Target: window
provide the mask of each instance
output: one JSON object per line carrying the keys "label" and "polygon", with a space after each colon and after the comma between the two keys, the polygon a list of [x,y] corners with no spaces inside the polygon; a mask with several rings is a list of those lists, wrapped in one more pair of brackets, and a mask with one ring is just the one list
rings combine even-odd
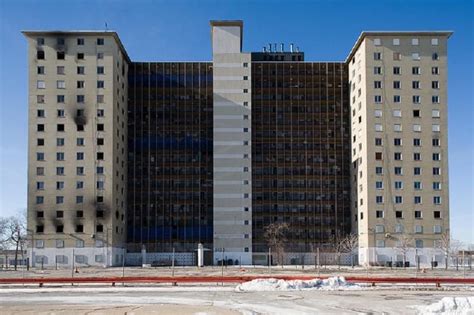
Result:
{"label": "window", "polygon": [[103,160],[104,158],[104,153],[102,152],[97,152],[97,160]]}
{"label": "window", "polygon": [[59,161],[64,161],[65,156],[64,152],[57,152],[56,155],[56,159]]}
{"label": "window", "polygon": [[382,58],[382,53],[380,52],[375,52],[374,55],[374,60],[381,60]]}
{"label": "window", "polygon": [[81,75],[85,74],[85,67],[83,66],[78,66],[77,69],[77,74],[81,74]]}
{"label": "window", "polygon": [[44,153],[42,152],[37,152],[37,161],[44,161]]}
{"label": "window", "polygon": [[38,50],[37,53],[37,59],[39,60],[43,60],[45,59],[45,55],[44,51],[40,50]]}
{"label": "window", "polygon": [[421,96],[417,95],[414,95],[412,98],[412,100],[414,104],[420,104],[421,102]]}
{"label": "window", "polygon": [[79,60],[83,60],[84,58],[84,53],[77,53],[77,59]]}
{"label": "window", "polygon": [[439,196],[434,196],[433,199],[433,204],[438,205],[442,204],[441,203],[441,197]]}
{"label": "window", "polygon": [[64,132],[65,130],[65,125],[63,124],[57,124],[57,131],[60,132]]}
{"label": "window", "polygon": [[56,182],[56,189],[59,190],[63,190],[64,188],[64,182],[60,181]]}
{"label": "window", "polygon": [[376,245],[374,245],[378,248],[384,248],[385,246],[385,240],[376,240]]}
{"label": "window", "polygon": [[395,67],[393,67],[393,74],[396,75],[400,75],[401,73],[401,68],[397,66]]}
{"label": "window", "polygon": [[374,88],[376,89],[380,89],[382,86],[382,82],[380,81],[374,81]]}
{"label": "window", "polygon": [[434,211],[433,214],[435,219],[441,219],[441,212],[439,211]]}
{"label": "window", "polygon": [[84,241],[82,240],[77,239],[76,242],[76,244],[75,244],[77,248],[83,248],[84,246]]}
{"label": "window", "polygon": [[415,118],[419,118],[420,116],[420,110],[413,110],[413,117]]}
{"label": "window", "polygon": [[421,146],[421,139],[417,138],[414,138],[413,141],[413,146],[417,147]]}
{"label": "window", "polygon": [[45,96],[43,95],[37,95],[37,103],[41,104],[45,103]]}
{"label": "window", "polygon": [[398,160],[398,161],[402,160],[402,153],[400,152],[395,152],[394,155],[394,160]]}
{"label": "window", "polygon": [[380,95],[375,95],[374,98],[374,102],[377,103],[381,103],[382,101],[382,96]]}
{"label": "window", "polygon": [[418,181],[415,181],[414,184],[414,189],[417,190],[421,190],[422,188],[422,183]]}
{"label": "window", "polygon": [[56,228],[56,232],[59,233],[63,233],[64,231],[64,226],[62,225],[57,225]]}
{"label": "window", "polygon": [[376,174],[379,175],[383,175],[383,168],[381,167],[376,167],[375,170]]}
{"label": "window", "polygon": [[45,81],[39,80],[37,82],[37,89],[44,89],[46,88]]}
{"label": "window", "polygon": [[84,88],[85,84],[84,82],[86,81],[77,81],[77,88],[80,89]]}
{"label": "window", "polygon": [[383,144],[382,138],[375,138],[375,145],[378,146],[382,146]]}
{"label": "window", "polygon": [[64,197],[62,196],[56,196],[56,204],[63,204],[64,202]]}
{"label": "window", "polygon": [[420,161],[421,159],[421,153],[416,152],[416,153],[413,154],[413,160],[416,161]]}
{"label": "window", "polygon": [[433,190],[441,190],[441,183],[439,182],[433,182]]}
{"label": "window", "polygon": [[76,181],[76,189],[83,189],[84,187],[84,182],[82,181]]}
{"label": "window", "polygon": [[418,38],[414,38],[411,40],[411,44],[414,46],[420,45],[419,44],[419,39]]}
{"label": "window", "polygon": [[102,263],[104,260],[103,255],[95,255],[95,262],[100,263]]}
{"label": "window", "polygon": [[[403,218],[403,212],[401,211],[395,211],[395,217],[399,219]],[[398,233],[402,233],[403,231],[403,226],[399,224],[399,225],[396,226],[396,232]]]}
{"label": "window", "polygon": [[44,190],[44,182],[36,182],[36,189],[39,190]]}
{"label": "window", "polygon": [[41,176],[45,175],[44,174],[44,167],[37,167],[36,170],[36,175]]}
{"label": "window", "polygon": [[432,75],[438,75],[439,73],[439,68],[437,67],[432,67]]}
{"label": "window", "polygon": [[382,160],[382,152],[375,152],[375,159],[378,160]]}
{"label": "window", "polygon": [[43,204],[44,202],[44,197],[42,196],[36,196],[36,204]]}
{"label": "window", "polygon": [[421,125],[417,124],[414,124],[413,127],[413,131],[416,132],[421,132]]}
{"label": "window", "polygon": [[412,88],[415,89],[420,89],[420,81],[412,81]]}
{"label": "window", "polygon": [[397,52],[394,52],[393,55],[393,60],[396,61],[400,61],[401,59],[401,53]]}
{"label": "window", "polygon": [[104,103],[104,95],[97,95],[97,103]]}
{"label": "window", "polygon": [[394,124],[393,126],[393,130],[396,132],[401,132],[402,130],[402,125],[400,124]]}
{"label": "window", "polygon": [[84,175],[84,167],[77,167],[76,170],[76,174],[79,175]]}
{"label": "window", "polygon": [[[415,247],[418,248],[423,248],[423,240],[415,240]],[[414,232],[417,233],[423,233],[423,228],[422,226],[421,232]]]}
{"label": "window", "polygon": [[79,146],[84,146],[84,138],[77,138],[76,141],[76,145]]}
{"label": "window", "polygon": [[432,127],[432,131],[435,132],[440,132],[440,125],[436,124],[433,124]]}
{"label": "window", "polygon": [[103,190],[105,189],[105,185],[104,181],[97,181],[96,186],[98,190]]}
{"label": "window", "polygon": [[64,89],[66,88],[65,81],[61,80],[58,80],[57,83],[57,88],[60,89]]}
{"label": "window", "polygon": [[85,101],[85,96],[83,95],[77,95],[76,97],[77,103],[84,103]]}
{"label": "window", "polygon": [[394,103],[400,103],[401,101],[401,96],[399,95],[394,95],[393,100]]}
{"label": "window", "polygon": [[375,183],[376,189],[383,189],[383,182],[381,181],[376,181]]}
{"label": "window", "polygon": [[97,74],[103,74],[105,73],[104,68],[104,66],[98,66],[97,69]]}
{"label": "window", "polygon": [[104,45],[104,38],[97,38],[97,45]]}
{"label": "window", "polygon": [[441,234],[442,232],[442,226],[440,225],[434,225],[433,228],[433,233],[436,234]]}
{"label": "window", "polygon": [[[56,248],[64,248],[64,240],[56,240]],[[57,256],[55,257],[59,257],[61,256]],[[59,262],[58,260],[57,262]]]}
{"label": "window", "polygon": [[375,67],[374,68],[374,73],[375,75],[379,75],[382,74],[382,67],[377,66]]}
{"label": "window", "polygon": [[414,175],[421,175],[421,168],[419,167],[414,167]]}
{"label": "window", "polygon": [[436,138],[432,139],[432,146],[437,147],[441,146],[440,145],[440,139]]}
{"label": "window", "polygon": [[98,53],[97,54],[97,59],[103,59],[104,57],[104,53],[100,52]]}
{"label": "window", "polygon": [[104,174],[104,167],[102,166],[98,166],[96,169],[96,173],[99,174]]}
{"label": "window", "polygon": [[412,74],[415,75],[420,75],[421,73],[421,68],[417,66],[413,67],[412,68]]}
{"label": "window", "polygon": [[380,46],[381,44],[381,39],[379,38],[375,38],[374,41],[374,45],[376,46]]}
{"label": "window", "polygon": [[404,189],[403,188],[403,182],[401,181],[395,181],[394,185],[396,190]]}
{"label": "window", "polygon": [[57,95],[57,103],[65,103],[65,96],[63,95]]}
{"label": "window", "polygon": [[84,153],[82,152],[77,152],[76,155],[76,160],[84,160]]}
{"label": "window", "polygon": [[84,197],[82,196],[76,196],[76,204],[82,204],[84,200]]}
{"label": "window", "polygon": [[393,117],[402,117],[402,115],[401,110],[393,110]]}
{"label": "window", "polygon": [[382,210],[376,210],[376,218],[384,218],[384,211]]}
{"label": "window", "polygon": [[439,57],[438,52],[437,54],[436,52],[432,54],[432,60],[434,61],[439,60]]}
{"label": "window", "polygon": [[65,52],[61,51],[58,51],[57,54],[57,59],[60,60],[64,60],[65,58]]}
{"label": "window", "polygon": [[45,44],[45,42],[44,38],[38,38],[36,39],[37,43],[37,46],[41,46]]}
{"label": "window", "polygon": [[384,233],[385,231],[384,226],[382,225],[375,225],[375,233]]}
{"label": "window", "polygon": [[[374,116],[378,118],[382,117],[383,113],[382,110],[375,110],[374,112]],[[360,119],[360,116],[359,117]]]}
{"label": "window", "polygon": [[438,161],[442,160],[440,158],[440,153],[433,153],[432,156],[433,161]]}
{"label": "window", "polygon": [[64,167],[56,167],[56,175],[62,175],[66,174],[64,172]]}
{"label": "window", "polygon": [[422,202],[422,197],[420,196],[414,196],[414,204],[421,204]]}
{"label": "window", "polygon": [[103,80],[99,80],[98,82],[97,80],[97,88],[104,88],[105,85]]}
{"label": "window", "polygon": [[401,87],[401,81],[393,81],[393,88],[396,89],[400,89]]}
{"label": "window", "polygon": [[104,124],[97,124],[97,131],[104,131]]}
{"label": "window", "polygon": [[402,144],[402,139],[400,138],[394,138],[394,145],[397,146],[401,146]]}
{"label": "window", "polygon": [[96,227],[96,232],[101,233],[102,233],[104,229],[103,230],[103,226],[102,224],[98,224]]}
{"label": "window", "polygon": [[437,46],[439,42],[438,38],[432,38],[431,41],[431,45],[436,46]]}
{"label": "window", "polygon": [[397,175],[403,175],[403,171],[402,167],[394,167],[394,174]]}
{"label": "window", "polygon": [[104,145],[104,139],[102,138],[97,138],[97,145]]}
{"label": "window", "polygon": [[400,39],[396,38],[395,37],[392,41],[392,44],[395,46],[399,46],[400,44]]}
{"label": "window", "polygon": [[383,130],[383,128],[382,124],[375,124],[375,131],[380,132],[384,131]]}

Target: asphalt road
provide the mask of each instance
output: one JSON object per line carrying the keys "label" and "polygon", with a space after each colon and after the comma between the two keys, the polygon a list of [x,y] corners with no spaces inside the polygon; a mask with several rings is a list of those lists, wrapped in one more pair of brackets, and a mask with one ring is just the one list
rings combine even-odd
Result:
{"label": "asphalt road", "polygon": [[66,286],[51,288],[23,287],[11,288],[0,288],[0,298],[1,314],[134,314],[192,314],[196,315],[215,314],[229,315],[234,314],[392,314],[415,314],[414,305],[426,305],[434,303],[447,296],[474,296],[474,288],[434,290],[417,288],[396,289],[390,288],[370,288],[354,291],[302,291],[268,292],[234,292],[234,286],[181,286],[175,287],[163,286],[107,287]]}

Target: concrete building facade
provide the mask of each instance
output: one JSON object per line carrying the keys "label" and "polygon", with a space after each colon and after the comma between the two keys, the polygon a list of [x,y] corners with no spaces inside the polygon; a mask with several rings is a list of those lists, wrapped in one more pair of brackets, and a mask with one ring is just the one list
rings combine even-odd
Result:
{"label": "concrete building facade", "polygon": [[175,258],[181,264],[195,264],[198,244],[204,244],[206,264],[217,264],[222,260],[245,264],[266,263],[268,247],[262,233],[269,224],[283,222],[290,224],[287,253],[314,258],[314,248],[330,248],[331,238],[353,232],[359,236],[359,263],[384,263],[388,261],[442,261],[437,248],[442,234],[449,232],[448,154],[447,145],[447,41],[451,32],[363,32],[345,62],[305,62],[303,53],[291,46],[290,51],[271,45],[262,52],[243,52],[243,21],[211,21],[212,62],[131,62],[115,31],[24,31],[28,41],[29,75],[28,231],[31,242],[31,263],[70,265],[112,265],[148,263]]}

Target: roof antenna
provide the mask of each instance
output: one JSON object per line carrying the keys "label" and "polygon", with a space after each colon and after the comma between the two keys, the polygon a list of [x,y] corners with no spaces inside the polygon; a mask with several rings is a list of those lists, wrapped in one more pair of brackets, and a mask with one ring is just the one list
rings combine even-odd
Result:
{"label": "roof antenna", "polygon": [[105,31],[108,31],[108,25],[106,21],[105,24]]}

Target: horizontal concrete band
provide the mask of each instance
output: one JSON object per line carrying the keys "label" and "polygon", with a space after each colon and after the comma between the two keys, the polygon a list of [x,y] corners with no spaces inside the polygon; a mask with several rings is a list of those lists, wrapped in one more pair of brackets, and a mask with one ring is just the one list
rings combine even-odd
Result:
{"label": "horizontal concrete band", "polygon": [[244,172],[242,167],[214,167],[214,172]]}
{"label": "horizontal concrete band", "polygon": [[[214,212],[239,212],[244,211],[244,207],[214,207]],[[248,207],[250,212],[251,208],[251,207]]]}
{"label": "horizontal concrete band", "polygon": [[[243,141],[214,141],[214,147],[221,145],[222,146],[240,146],[238,145],[244,146]],[[249,144],[250,146],[250,142],[249,140]]]}
{"label": "horizontal concrete band", "polygon": [[244,198],[244,194],[240,193],[241,194],[231,193],[214,193],[213,195],[215,199],[220,199],[237,198]]}
{"label": "horizontal concrete band", "polygon": [[[214,159],[239,159],[244,158],[244,155],[242,154],[232,154],[228,153],[230,154],[214,154]],[[249,153],[249,157],[250,159],[250,155]]]}
{"label": "horizontal concrete band", "polygon": [[213,80],[216,81],[248,81],[243,79],[243,76],[213,76]]}
{"label": "horizontal concrete band", "polygon": [[218,68],[243,68],[243,63],[213,63],[213,67]]}
{"label": "horizontal concrete band", "polygon": [[242,133],[244,132],[243,128],[214,128],[214,132],[235,132]]}
{"label": "horizontal concrete band", "polygon": [[[233,115],[214,115],[214,121],[217,120],[244,120],[244,115],[242,114],[235,114]],[[250,119],[250,114],[249,117]]]}
{"label": "horizontal concrete band", "polygon": [[[213,91],[214,93],[225,94],[244,94],[244,93],[244,90],[242,89],[214,89]],[[249,91],[245,94],[250,94],[251,92],[251,90],[250,89],[246,89]]]}

